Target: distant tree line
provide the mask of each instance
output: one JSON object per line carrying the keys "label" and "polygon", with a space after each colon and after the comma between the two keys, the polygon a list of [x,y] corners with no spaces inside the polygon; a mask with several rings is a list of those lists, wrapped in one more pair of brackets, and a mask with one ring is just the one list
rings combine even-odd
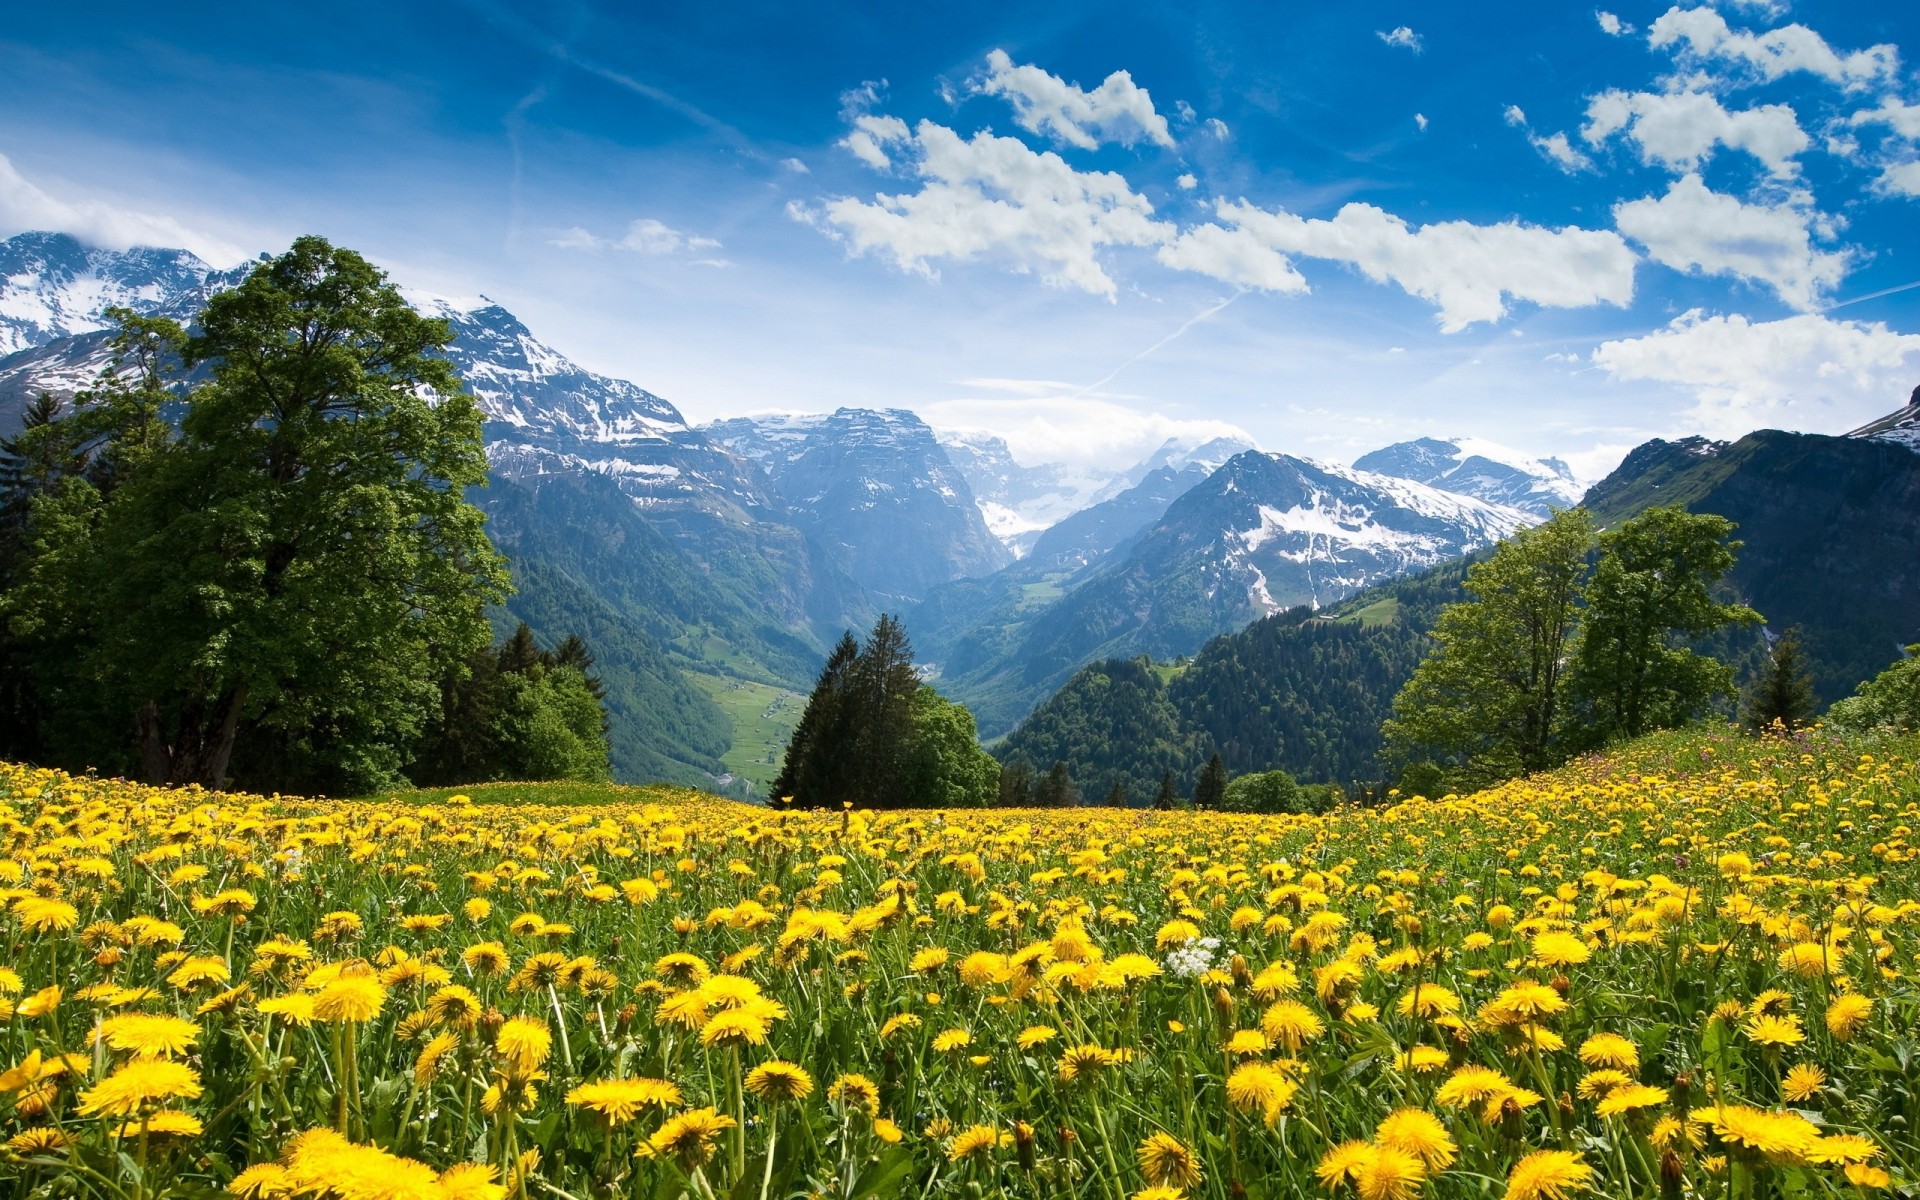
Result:
{"label": "distant tree line", "polygon": [[[399,782],[414,764],[480,763],[492,772],[561,764],[569,771],[605,770],[583,649],[510,664],[491,651],[486,609],[508,594],[508,573],[464,491],[487,478],[479,412],[443,352],[453,337],[446,322],[424,318],[361,256],[309,236],[209,301],[192,333],[173,321],[115,308],[108,369],[67,410],[47,396],[29,406],[23,428],[0,451],[0,756],[142,777],[153,782],[351,793]],[[454,712],[498,712],[499,729],[453,728]],[[497,679],[471,682],[484,661]]]}

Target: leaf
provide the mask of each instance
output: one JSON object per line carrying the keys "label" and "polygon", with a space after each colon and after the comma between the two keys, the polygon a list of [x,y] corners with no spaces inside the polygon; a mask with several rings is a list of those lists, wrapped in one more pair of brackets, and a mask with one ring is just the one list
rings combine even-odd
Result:
{"label": "leaf", "polygon": [[892,1146],[881,1154],[876,1169],[861,1180],[858,1188],[848,1200],[864,1200],[868,1197],[902,1195],[906,1194],[905,1186],[914,1173],[915,1162],[911,1153],[900,1146]]}

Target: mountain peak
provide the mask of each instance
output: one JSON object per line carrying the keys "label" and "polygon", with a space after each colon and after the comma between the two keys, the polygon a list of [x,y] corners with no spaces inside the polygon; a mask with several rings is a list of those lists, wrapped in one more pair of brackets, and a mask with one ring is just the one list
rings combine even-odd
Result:
{"label": "mountain peak", "polygon": [[1555,458],[1536,458],[1489,440],[1472,437],[1437,438],[1423,437],[1385,447],[1362,456],[1353,463],[1355,468],[1421,483],[1446,491],[1528,511],[1543,517],[1555,509],[1568,507],[1578,502],[1580,491],[1566,462]]}
{"label": "mountain peak", "polygon": [[1868,438],[1896,443],[1920,452],[1920,386],[1916,386],[1905,407],[1850,432],[1846,436],[1856,438]]}

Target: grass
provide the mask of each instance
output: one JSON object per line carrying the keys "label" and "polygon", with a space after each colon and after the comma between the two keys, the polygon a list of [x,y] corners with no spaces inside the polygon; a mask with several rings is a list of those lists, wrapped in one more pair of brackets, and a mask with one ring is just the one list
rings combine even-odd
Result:
{"label": "grass", "polygon": [[1351,623],[1357,623],[1365,628],[1373,628],[1389,624],[1394,621],[1398,613],[1399,603],[1397,598],[1389,596],[1373,602],[1338,619]]}
{"label": "grass", "polygon": [[807,697],[793,691],[753,681],[688,672],[688,678],[714,698],[732,725],[731,745],[721,759],[729,773],[751,780],[757,789],[764,792],[778,772],[786,745],[805,705]]}
{"label": "grass", "polygon": [[482,805],[596,806],[618,804],[673,803],[704,793],[670,784],[629,785],[604,782],[498,782],[449,787],[398,790],[361,798],[369,803],[443,804],[456,795],[463,795]]}

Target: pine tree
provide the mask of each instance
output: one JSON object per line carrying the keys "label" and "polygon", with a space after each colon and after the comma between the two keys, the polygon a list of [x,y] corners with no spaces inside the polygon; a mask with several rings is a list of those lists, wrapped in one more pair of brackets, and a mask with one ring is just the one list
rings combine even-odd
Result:
{"label": "pine tree", "polygon": [[1124,781],[1116,780],[1104,800],[1104,806],[1111,808],[1124,808],[1129,806],[1129,796]]}
{"label": "pine tree", "polygon": [[1202,772],[1195,788],[1194,805],[1196,809],[1217,810],[1221,808],[1224,801],[1228,780],[1228,775],[1220,756],[1216,751],[1211,757]]}
{"label": "pine tree", "polygon": [[1766,666],[1748,691],[1745,707],[1745,723],[1753,731],[1762,731],[1778,724],[1790,731],[1807,724],[1813,717],[1816,706],[1812,682],[1806,668],[1806,660],[1798,627],[1789,627],[1771,646]]}
{"label": "pine tree", "polygon": [[1051,808],[1077,807],[1080,799],[1078,790],[1064,761],[1056,761],[1035,789],[1034,803],[1036,807]]}
{"label": "pine tree", "polygon": [[1001,770],[997,803],[998,807],[1015,808],[1031,807],[1034,803],[1033,790],[1034,783],[1032,767],[1025,758],[1016,758],[1003,766]]}
{"label": "pine tree", "polygon": [[786,799],[808,807],[824,807],[838,802],[840,789],[838,743],[844,739],[849,723],[846,718],[846,692],[860,651],[851,631],[845,632],[828,657],[800,719],[790,738],[781,770],[771,785],[770,795],[777,800]]}
{"label": "pine tree", "polygon": [[1179,806],[1179,797],[1175,787],[1172,771],[1168,770],[1163,772],[1153,806],[1157,810],[1171,810]]}

